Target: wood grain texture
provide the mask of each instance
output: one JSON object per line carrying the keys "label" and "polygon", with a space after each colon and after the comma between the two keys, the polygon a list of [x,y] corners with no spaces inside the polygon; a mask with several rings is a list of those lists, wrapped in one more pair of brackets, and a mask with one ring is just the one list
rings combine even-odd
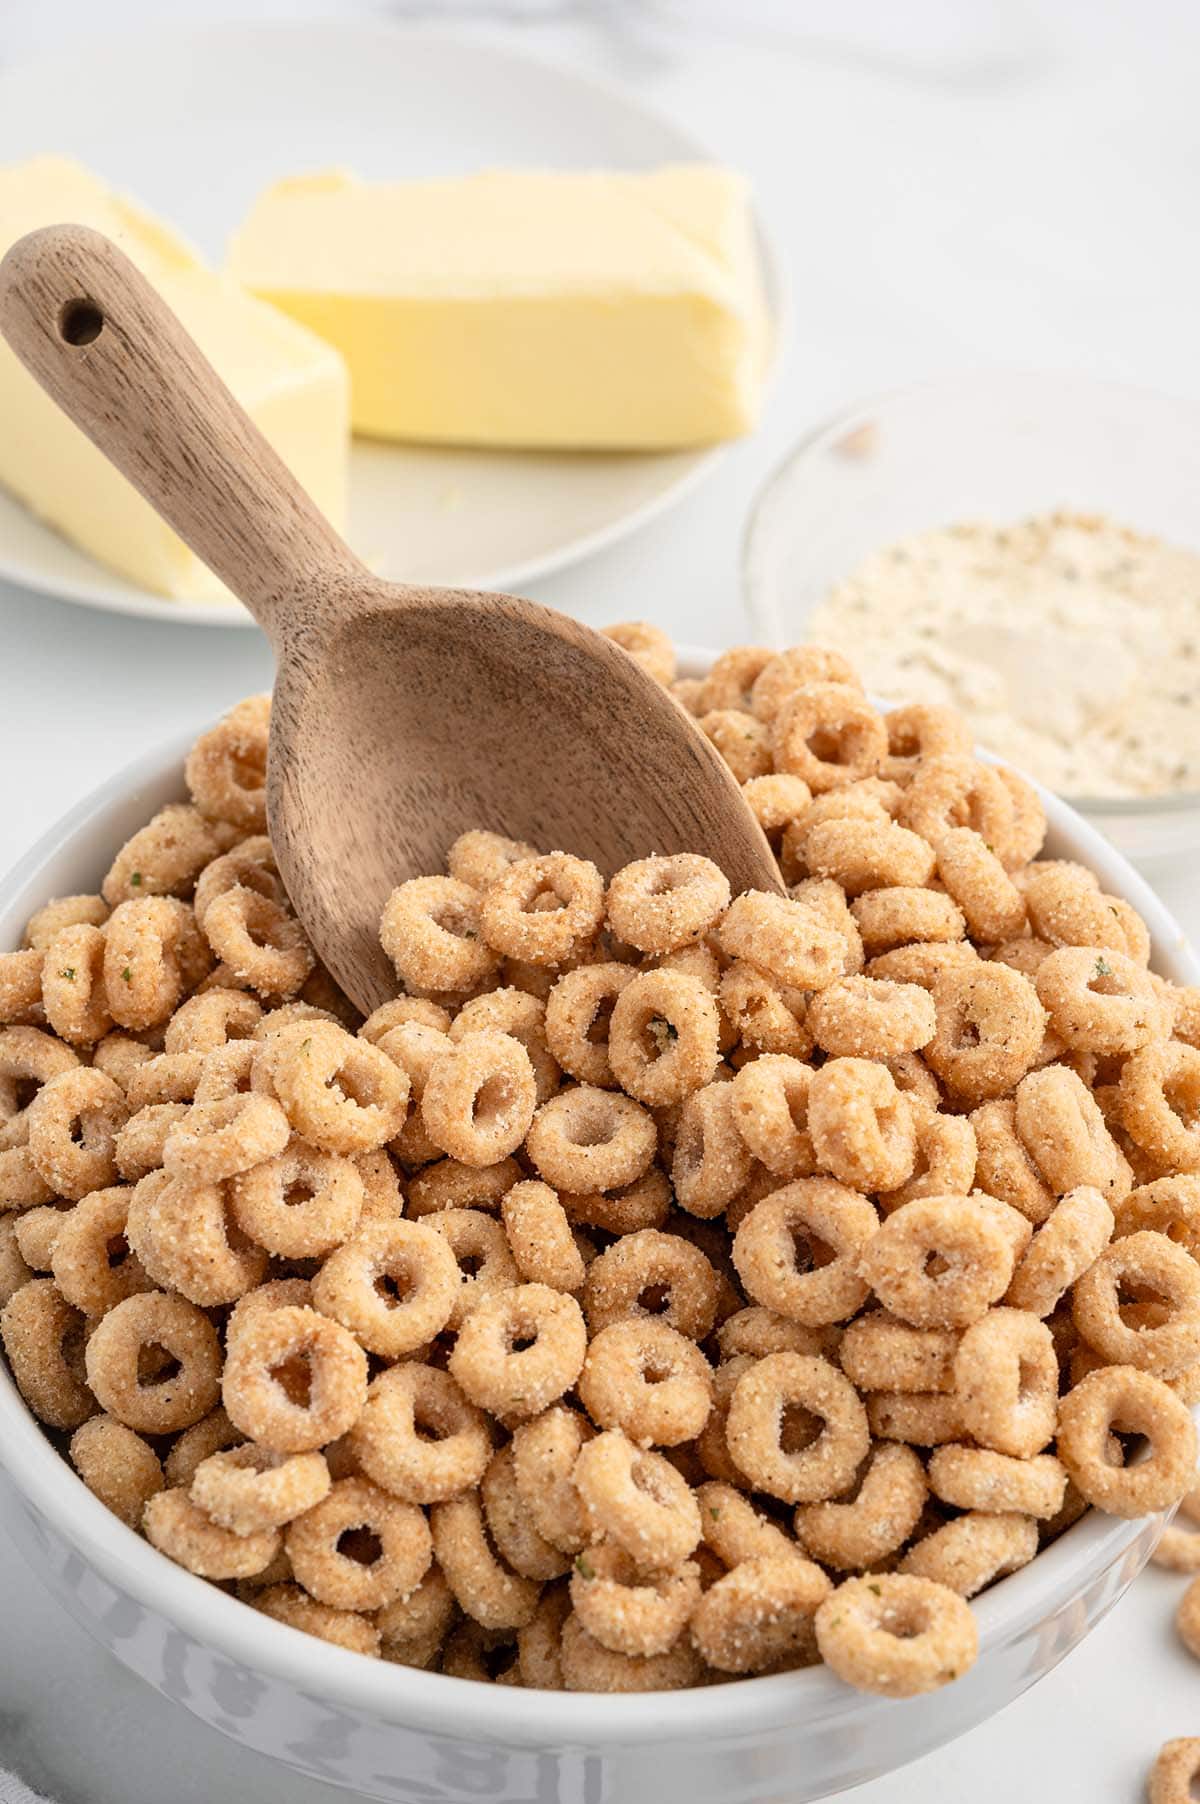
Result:
{"label": "wood grain texture", "polygon": [[[296,583],[314,580],[318,595],[334,578],[353,581],[367,574],[255,427],[170,309],[119,249],[99,233],[80,227],[51,227],[18,240],[4,259],[0,284],[0,330],[38,381],[194,550],[248,606],[273,639],[287,630]],[[99,330],[89,341],[73,345],[64,334],[82,307],[94,309]]]}
{"label": "wood grain texture", "polygon": [[[383,583],[355,558],[267,444],[151,285],[110,241],[79,226],[47,228],[18,242],[0,265],[0,331],[45,389],[244,602],[271,639],[278,663],[270,742],[267,809],[281,873],[315,949],[364,1011],[396,992],[396,979],[378,944],[379,917],[390,889],[407,877],[441,869],[451,840],[474,825],[593,858],[605,873],[650,852],[702,851],[722,865],[734,888],[782,889],[775,860],[726,765],[683,709],[615,644],[570,618],[516,597]],[[622,596],[612,611],[626,618],[638,609]]]}

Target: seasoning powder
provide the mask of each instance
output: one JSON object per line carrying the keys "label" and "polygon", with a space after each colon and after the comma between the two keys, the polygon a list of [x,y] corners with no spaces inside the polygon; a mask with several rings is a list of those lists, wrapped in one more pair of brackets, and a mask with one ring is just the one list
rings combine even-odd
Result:
{"label": "seasoning powder", "polygon": [[1063,793],[1086,797],[1135,797],[1200,788],[1200,553],[1164,544],[1103,519],[1059,512],[1007,527],[969,522],[911,537],[873,555],[822,601],[809,620],[809,637],[853,657],[871,691],[885,698],[948,703],[972,714],[981,744]]}

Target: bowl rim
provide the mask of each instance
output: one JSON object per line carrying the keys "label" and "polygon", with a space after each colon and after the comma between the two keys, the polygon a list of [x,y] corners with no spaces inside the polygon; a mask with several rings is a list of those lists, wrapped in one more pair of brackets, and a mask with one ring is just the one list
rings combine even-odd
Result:
{"label": "bowl rim", "polygon": [[[798,465],[871,423],[882,410],[899,401],[930,393],[961,392],[971,384],[989,387],[1001,382],[1055,387],[1095,395],[1107,394],[1171,407],[1184,414],[1193,414],[1200,437],[1200,403],[1155,386],[1093,378],[1078,372],[1027,367],[1004,372],[988,366],[968,365],[960,371],[892,385],[850,402],[823,417],[799,436],[771,467],[753,494],[739,540],[739,573],[744,604],[755,612],[758,589],[756,542],[768,512]],[[1184,815],[1200,811],[1200,788],[1138,797],[1070,796],[1069,807],[1095,816],[1137,820],[1156,814]]]}
{"label": "bowl rim", "polygon": [[[417,1722],[427,1731],[461,1739],[468,1724],[471,1738],[511,1747],[647,1745],[698,1735],[744,1741],[795,1727],[800,1716],[814,1729],[852,1720],[856,1734],[869,1733],[870,1720],[903,1704],[846,1687],[824,1666],[680,1691],[615,1696],[495,1687],[359,1656],[270,1619],[167,1559],[105,1508],[83,1484],[20,1398],[6,1367],[0,1362],[0,1461],[22,1504],[108,1580],[240,1669],[259,1670],[301,1692],[385,1723]],[[1147,1520],[1111,1518],[1092,1510],[1023,1568],[972,1601],[980,1633],[980,1662],[959,1684],[971,1685],[990,1650],[1007,1645],[1124,1556],[1144,1532]],[[52,858],[68,853],[86,831],[105,832],[114,814],[147,792],[150,807],[181,787],[182,760],[196,732],[171,737],[97,786],[47,831],[0,882],[0,933],[45,897],[26,896]],[[1065,803],[1041,790],[1050,823],[1096,868],[1104,884],[1133,902],[1150,926],[1156,962],[1181,982],[1200,983],[1200,966],[1170,913],[1127,861]],[[678,654],[685,673],[701,675],[716,654],[687,646]]]}

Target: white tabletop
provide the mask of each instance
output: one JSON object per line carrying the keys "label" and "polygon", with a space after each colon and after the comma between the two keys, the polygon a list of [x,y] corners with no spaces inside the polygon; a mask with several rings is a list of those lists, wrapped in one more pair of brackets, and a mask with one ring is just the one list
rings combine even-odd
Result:
{"label": "white tabletop", "polygon": [[[797,304],[793,348],[761,430],[676,511],[590,563],[535,586],[537,597],[595,622],[648,614],[687,641],[726,645],[748,635],[736,579],[739,537],[751,494],[789,442],[831,408],[879,388],[968,363],[1072,369],[1200,395],[1194,316],[1200,269],[1194,198],[1200,134],[1194,87],[1200,16],[1182,0],[1099,7],[1087,0],[1024,8],[1012,0],[904,0],[595,0],[590,10],[511,0],[509,24],[457,23],[623,82],[673,115],[750,176],[791,271]],[[0,588],[0,752],[4,766],[0,869],[81,794],[147,745],[270,682],[270,657],[257,634],[180,628],[90,613]],[[0,1535],[0,1759],[68,1804],[190,1804],[226,1796],[258,1804],[329,1804],[340,1795],[239,1751],[155,1696],[97,1650],[42,1592]],[[1150,1572],[1082,1648],[1022,1701],[948,1750],[859,1793],[864,1804],[916,1804],[932,1795],[998,1804],[1017,1795],[1072,1804],[1138,1799],[1143,1770],[1163,1738],[1200,1731],[1200,1670],[1174,1645],[1169,1620],[1180,1582]],[[80,0],[2,0],[0,58],[95,28],[96,13]],[[1147,872],[1194,937],[1200,937],[1194,869],[1178,863]],[[219,11],[261,18],[336,9],[259,0]],[[110,0],[105,29],[163,12],[148,0]]]}

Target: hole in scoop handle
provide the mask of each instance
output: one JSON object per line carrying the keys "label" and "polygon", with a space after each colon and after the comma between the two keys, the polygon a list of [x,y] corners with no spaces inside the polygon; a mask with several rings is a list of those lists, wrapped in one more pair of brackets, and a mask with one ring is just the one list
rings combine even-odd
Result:
{"label": "hole in scoop handle", "polygon": [[150,282],[109,239],[85,227],[65,225],[41,229],[16,242],[0,264],[0,332],[43,388],[190,546],[242,600],[274,639],[288,626],[303,626],[308,610],[336,603],[339,576],[363,575],[361,566],[263,437]]}

